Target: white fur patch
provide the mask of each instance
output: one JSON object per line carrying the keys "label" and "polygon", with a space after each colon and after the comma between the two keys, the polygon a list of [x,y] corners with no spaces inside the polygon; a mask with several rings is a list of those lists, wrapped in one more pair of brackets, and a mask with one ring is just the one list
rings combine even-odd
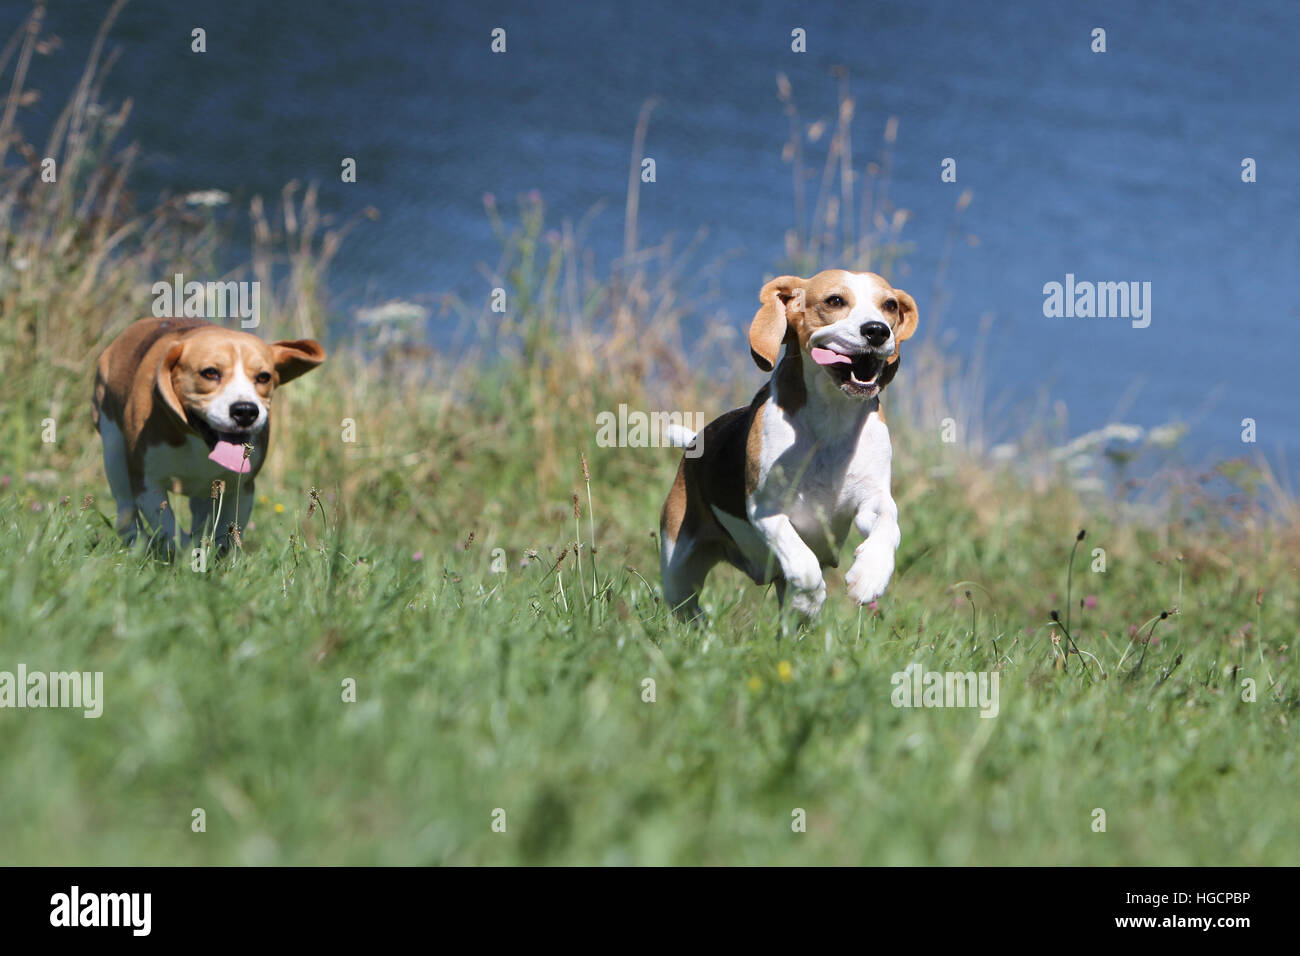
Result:
{"label": "white fur patch", "polygon": [[238,424],[230,414],[230,407],[236,403],[247,402],[254,404],[258,410],[258,418],[247,428],[254,433],[260,432],[265,426],[269,418],[269,412],[262,397],[257,391],[255,385],[246,373],[242,360],[242,345],[235,341],[235,362],[229,379],[209,400],[203,412],[204,417],[215,430],[228,432],[241,431],[245,427]]}
{"label": "white fur patch", "polygon": [[809,401],[791,415],[770,398],[763,410],[761,451],[756,492],[747,499],[751,521],[745,525],[714,510],[751,564],[761,568],[777,562],[790,585],[806,594],[795,603],[820,605],[816,598],[821,566],[834,564],[853,527],[868,537],[858,548],[847,578],[852,597],[863,604],[882,594],[893,571],[894,554],[899,542],[896,507],[890,491],[892,452],[888,427],[875,411],[876,403],[845,397],[817,364],[802,362]]}

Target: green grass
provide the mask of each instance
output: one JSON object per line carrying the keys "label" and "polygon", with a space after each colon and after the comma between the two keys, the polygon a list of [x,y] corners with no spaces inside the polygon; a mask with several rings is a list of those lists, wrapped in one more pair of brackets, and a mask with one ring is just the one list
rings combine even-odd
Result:
{"label": "green grass", "polygon": [[[590,553],[585,491],[576,452],[564,489],[530,476],[528,432],[518,428],[446,467],[419,510],[409,507],[402,465],[350,501],[326,490],[310,518],[308,489],[347,469],[346,450],[304,428],[271,456],[286,472],[261,484],[246,549],[203,573],[120,548],[87,495],[104,496],[103,480],[59,485],[67,504],[27,488],[1,500],[0,668],[103,670],[104,715],[95,721],[66,710],[4,710],[0,828],[6,863],[612,863],[1275,864],[1296,861],[1300,830],[1295,761],[1294,569],[1269,531],[1250,541],[1204,527],[1155,531],[1093,523],[1076,564],[1073,594],[1096,600],[1071,626],[1092,675],[1054,650],[1048,611],[1063,606],[1072,525],[1059,496],[1021,492],[988,529],[964,478],[935,479],[911,496],[905,452],[897,481],[905,531],[898,572],[877,613],[855,609],[836,574],[824,618],[797,639],[775,640],[775,597],[719,569],[706,592],[712,623],[697,631],[668,620],[656,595],[655,509],[673,474],[673,451],[589,448],[598,550]],[[974,710],[895,709],[890,676],[915,661],[932,670],[987,671],[997,666],[1001,654],[1000,716],[982,720]],[[461,435],[428,436],[435,446],[467,441],[496,418],[490,404],[465,412]],[[1177,604],[1132,678],[1141,649],[1128,630]],[[1106,573],[1087,569],[1094,546],[1107,548]],[[1258,681],[1258,701],[1241,701],[1242,677]],[[570,494],[581,490],[584,515],[575,531]],[[191,832],[191,810],[205,808],[207,832]],[[494,574],[492,550],[506,549],[510,570]],[[807,811],[807,833],[791,832],[793,809]],[[581,578],[569,549],[579,535],[584,542]],[[1090,829],[1096,807],[1107,811],[1107,832]],[[356,680],[356,702],[342,701],[344,679]],[[494,809],[506,810],[506,832],[491,829]],[[656,701],[642,701],[644,679],[655,680]],[[540,556],[520,569],[526,548]]]}

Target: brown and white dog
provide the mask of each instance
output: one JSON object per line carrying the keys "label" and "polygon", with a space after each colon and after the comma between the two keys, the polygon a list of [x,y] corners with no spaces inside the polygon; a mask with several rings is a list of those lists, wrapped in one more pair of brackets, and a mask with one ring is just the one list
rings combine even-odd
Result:
{"label": "brown and white dog", "polygon": [[[182,536],[183,548],[212,521],[212,482],[224,478],[228,486],[227,502],[238,500],[238,512],[232,519],[240,529],[246,527],[252,509],[254,480],[266,456],[270,435],[270,403],[276,387],[313,369],[324,360],[325,351],[314,339],[268,343],[250,334],[189,318],[145,318],[130,325],[105,351],[98,362],[93,401],[93,418],[102,439],[105,469],[117,506],[117,531],[131,543],[145,521],[156,539],[170,546],[175,537],[175,518],[166,498],[170,489],[189,496],[192,518],[191,534]],[[245,458],[245,443],[254,446]]]}
{"label": "brown and white dog", "polygon": [[698,457],[684,456],[661,516],[661,569],[665,601],[685,618],[699,618],[698,593],[709,571],[718,561],[728,561],[760,584],[775,582],[779,602],[805,618],[817,615],[826,597],[823,567],[835,566],[851,525],[865,537],[845,578],[851,597],[862,605],[882,594],[892,575],[900,535],[891,487],[891,443],[878,395],[898,371],[899,345],[917,329],[917,309],[912,297],[874,274],[829,270],[807,279],[784,275],[765,284],[748,334],[753,360],[772,375],[748,406],[732,410],[710,423],[696,439]]}

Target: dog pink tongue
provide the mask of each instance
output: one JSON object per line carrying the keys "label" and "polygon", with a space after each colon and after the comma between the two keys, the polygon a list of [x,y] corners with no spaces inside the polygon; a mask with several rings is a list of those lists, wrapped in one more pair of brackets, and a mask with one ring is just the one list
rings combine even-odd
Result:
{"label": "dog pink tongue", "polygon": [[244,458],[244,446],[219,439],[208,458],[227,469],[240,474],[250,472],[250,462]]}
{"label": "dog pink tongue", "polygon": [[810,351],[810,355],[817,364],[824,366],[840,363],[852,364],[852,359],[848,356],[826,349],[813,347]]}

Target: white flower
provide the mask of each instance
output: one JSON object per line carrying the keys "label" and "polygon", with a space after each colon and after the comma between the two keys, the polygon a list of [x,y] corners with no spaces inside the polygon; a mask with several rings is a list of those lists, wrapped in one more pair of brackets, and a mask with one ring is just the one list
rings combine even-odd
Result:
{"label": "white flower", "polygon": [[428,318],[429,310],[417,304],[400,300],[391,300],[380,305],[356,310],[355,315],[358,321],[368,324],[411,322],[423,322]]}
{"label": "white flower", "polygon": [[1148,434],[1148,442],[1153,445],[1169,447],[1178,443],[1186,430],[1185,425],[1174,423],[1152,428]]}
{"label": "white flower", "polygon": [[993,447],[990,451],[991,458],[996,461],[1009,461],[1017,457],[1021,453],[1015,444],[1009,443],[1002,443]]}
{"label": "white flower", "polygon": [[1083,434],[1067,444],[1053,450],[1051,454],[1054,460],[1064,460],[1080,455],[1111,441],[1118,441],[1132,444],[1141,441],[1144,433],[1140,426],[1121,423],[1112,423],[1101,429]]}
{"label": "white flower", "polygon": [[227,204],[230,200],[230,195],[224,191],[213,189],[193,192],[186,195],[185,199],[186,205],[212,207]]}

